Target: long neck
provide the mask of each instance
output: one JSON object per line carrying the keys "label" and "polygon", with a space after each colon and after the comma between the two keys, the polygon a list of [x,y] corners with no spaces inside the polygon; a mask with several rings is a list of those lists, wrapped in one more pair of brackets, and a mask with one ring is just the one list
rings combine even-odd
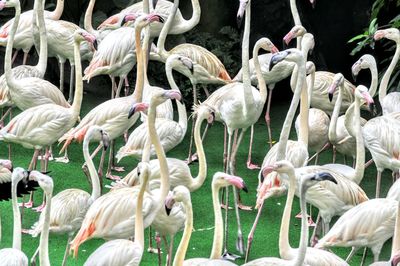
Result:
{"label": "long neck", "polygon": [[[303,85],[301,94],[300,107],[300,127],[298,139],[307,147],[308,147],[308,141],[309,129],[308,131],[309,123],[308,124],[309,116],[309,104],[308,99],[309,101],[308,93],[307,82],[302,82]],[[305,72],[303,74],[304,74],[303,81],[305,78]],[[302,75],[302,73],[299,73],[299,75]]]}
{"label": "long neck", "polygon": [[[35,7],[37,11],[37,18],[39,31],[40,41],[39,59],[38,61],[37,68],[43,77],[46,71],[47,65],[47,56],[48,52],[47,39],[47,35],[45,26],[44,13],[43,4],[43,0],[39,0],[41,1],[35,1]],[[36,18],[33,19],[36,21]]]}
{"label": "long neck", "polygon": [[305,258],[307,247],[307,242],[309,235],[307,220],[308,221],[307,215],[306,198],[306,189],[304,185],[303,184],[300,188],[300,198],[301,214],[302,218],[301,223],[301,233],[299,246],[298,253],[296,257],[294,265],[299,266],[303,265],[304,260]]}
{"label": "long neck", "polygon": [[379,88],[379,100],[381,104],[383,102],[383,98],[386,96],[390,77],[399,59],[400,55],[400,41],[396,41],[396,50],[391,62],[382,79]]}
{"label": "long neck", "polygon": [[80,42],[76,41],[74,41],[74,49],[75,71],[75,92],[72,106],[71,107],[72,112],[74,117],[77,119],[79,116],[82,103],[83,95],[83,91],[82,70],[81,62],[80,49]]}
{"label": "long neck", "polygon": [[220,258],[222,254],[223,242],[223,221],[222,214],[220,206],[219,193],[220,187],[217,186],[213,184],[212,187],[212,197],[213,203],[215,224],[214,225],[214,230],[213,243],[211,252],[210,259],[218,259]]}
{"label": "long neck", "polygon": [[85,30],[94,35],[97,37],[98,35],[98,31],[93,28],[92,23],[92,16],[94,7],[96,0],[90,0],[87,8],[85,13],[84,22],[84,26]]}
{"label": "long neck", "polygon": [[174,0],[174,3],[171,10],[170,15],[169,15],[167,20],[161,31],[158,39],[157,46],[158,52],[161,57],[166,59],[168,57],[168,53],[165,49],[165,42],[169,31],[171,27],[176,14],[177,10],[179,6],[179,0]]}
{"label": "long neck", "polygon": [[336,133],[337,127],[337,122],[339,115],[341,107],[343,95],[344,85],[342,84],[339,89],[338,97],[337,97],[332,114],[329,127],[328,133],[328,137],[331,143],[332,143],[334,144],[338,142]]}
{"label": "long neck", "polygon": [[258,82],[258,87],[260,92],[260,96],[263,101],[265,102],[267,97],[267,89],[265,81],[262,75],[261,69],[258,57],[258,56],[260,48],[259,44],[256,48],[256,45],[253,49],[254,68],[255,68],[257,78]]}
{"label": "long neck", "polygon": [[185,209],[186,213],[186,218],[184,230],[182,238],[177,250],[175,256],[173,263],[173,266],[179,266],[183,265],[184,260],[186,252],[188,248],[191,235],[191,234],[193,230],[193,211],[191,202],[190,201],[188,202],[184,202]]}
{"label": "long neck", "polygon": [[378,84],[378,72],[376,62],[375,60],[369,64],[369,68],[371,73],[371,82],[369,90],[369,94],[373,97],[375,96],[377,90]]}
{"label": "long neck", "polygon": [[293,18],[295,26],[296,25],[302,25],[301,22],[297,7],[296,2],[296,0],[290,0],[290,5],[291,11]]}
{"label": "long neck", "polygon": [[17,183],[13,182],[12,183],[12,198],[13,218],[13,224],[14,222],[13,229],[13,248],[16,249],[21,250],[21,218],[20,211],[18,206],[17,197]]}
{"label": "long neck", "polygon": [[51,205],[52,193],[48,193],[50,194],[46,194],[46,199],[45,216],[42,230],[40,238],[39,251],[39,257],[40,265],[43,266],[50,266],[50,263],[48,249],[49,228],[50,226],[50,215]]}
{"label": "long neck", "polygon": [[92,203],[93,202],[98,198],[100,197],[101,193],[101,189],[98,174],[95,167],[92,159],[89,152],[89,144],[90,140],[85,138],[83,144],[83,152],[84,158],[88,168],[92,186],[92,191],[90,199]]}
{"label": "long neck", "polygon": [[63,12],[64,6],[64,0],[57,0],[57,4],[55,10],[52,11],[50,17],[53,20],[59,20]]}
{"label": "long neck", "polygon": [[[307,61],[308,55],[310,48],[307,44],[307,46],[301,46],[301,39],[298,39],[303,37],[299,36],[297,38],[297,46],[296,48],[302,51],[305,61]],[[293,92],[295,89],[295,88],[298,76],[298,67],[296,64],[293,69],[292,74],[290,80],[290,86]]]}
{"label": "long neck", "polygon": [[289,188],[288,192],[285,206],[282,218],[279,237],[279,248],[280,256],[283,258],[287,258],[291,256],[292,247],[290,246],[289,239],[289,230],[290,218],[295,191],[296,181],[295,176],[294,169],[287,173],[289,178]]}
{"label": "long neck", "polygon": [[191,18],[188,20],[184,20],[184,22],[177,25],[179,27],[179,31],[180,33],[184,33],[192,29],[199,23],[201,15],[201,8],[198,0],[193,0],[191,1],[192,5],[192,8],[193,12]]}
{"label": "long neck", "polygon": [[393,255],[397,253],[400,249],[400,211],[400,203],[399,201],[398,205],[396,218],[394,234],[392,241],[392,248],[391,255],[393,258]]}
{"label": "long neck", "polygon": [[6,49],[4,66],[5,76],[7,84],[10,88],[17,87],[18,83],[17,82],[13,76],[11,69],[12,68],[11,64],[11,58],[14,40],[16,31],[19,23],[21,10],[20,7],[19,1],[18,1],[16,6],[15,7],[15,17],[10,30],[7,42],[7,46]]}
{"label": "long neck", "polygon": [[245,22],[243,38],[242,45],[242,58],[243,80],[243,90],[244,96],[243,113],[246,114],[248,113],[250,108],[254,106],[254,101],[252,93],[251,83],[250,79],[249,56],[249,40],[250,34],[251,12],[251,0],[249,0],[246,7],[245,14]]}
{"label": "long neck", "polygon": [[359,184],[364,176],[365,152],[364,139],[362,133],[361,125],[360,120],[360,99],[356,96],[354,103],[350,106],[346,112],[345,117],[345,126],[350,135],[356,138],[356,156],[355,175],[352,180],[356,183]]}
{"label": "long neck", "polygon": [[143,205],[143,200],[145,191],[148,184],[148,178],[146,178],[144,182],[140,185],[140,190],[137,197],[136,211],[135,214],[135,235],[134,233],[135,238],[135,242],[139,244],[142,249],[144,248],[144,234],[143,215],[143,211],[142,213]]}
{"label": "long neck", "polygon": [[136,27],[135,30],[135,44],[137,59],[137,77],[135,86],[135,90],[133,94],[134,99],[137,103],[142,101],[143,88],[144,84],[144,69],[143,54],[140,37],[142,28],[140,27]]}
{"label": "long neck", "polygon": [[302,62],[298,63],[299,73],[295,91],[292,99],[291,104],[283,125],[278,145],[278,148],[276,158],[277,161],[285,158],[286,147],[290,132],[291,127],[297,107],[299,102],[302,89],[304,81],[305,73],[305,64],[304,60],[300,60]]}
{"label": "long neck", "polygon": [[165,154],[164,150],[160,142],[159,136],[156,131],[155,123],[156,115],[156,105],[151,103],[150,102],[150,106],[148,110],[148,118],[147,120],[148,124],[148,128],[151,141],[153,143],[160,165],[160,182],[161,180],[160,191],[157,201],[159,205],[157,210],[163,206],[166,195],[167,196],[169,189],[169,172]]}
{"label": "long neck", "polygon": [[197,177],[193,179],[193,180],[190,191],[194,191],[200,188],[204,182],[206,178],[207,174],[207,166],[205,153],[203,147],[203,143],[200,134],[202,122],[203,122],[205,118],[200,116],[196,119],[194,131],[194,139],[198,155],[199,163],[199,171]]}

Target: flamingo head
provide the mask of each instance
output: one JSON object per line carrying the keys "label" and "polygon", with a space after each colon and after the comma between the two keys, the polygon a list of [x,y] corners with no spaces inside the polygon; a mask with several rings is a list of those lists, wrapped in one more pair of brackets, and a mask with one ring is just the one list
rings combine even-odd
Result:
{"label": "flamingo head", "polygon": [[306,29],[301,25],[296,25],[284,36],[283,40],[286,45],[288,45],[291,41],[292,39],[303,36],[306,32],[307,33]]}
{"label": "flamingo head", "polygon": [[361,55],[360,59],[355,62],[352,66],[351,71],[352,69],[352,75],[355,82],[356,80],[356,79],[359,73],[362,69],[366,69],[369,68],[374,65],[376,66],[376,62],[374,57],[373,56],[369,54],[366,54],[362,56]]}
{"label": "flamingo head", "polygon": [[189,69],[190,72],[193,76],[194,70],[194,63],[190,58],[183,56],[175,54],[168,56],[166,63],[166,69],[168,68],[170,69],[181,68],[183,67]]}
{"label": "flamingo head", "polygon": [[312,61],[307,61],[306,64],[306,74],[309,75],[313,73],[315,73],[316,68],[315,65]]}
{"label": "flamingo head", "polygon": [[43,189],[46,194],[51,194],[54,186],[52,178],[46,174],[35,170],[29,173],[29,179],[34,181],[38,182],[40,187]]}
{"label": "flamingo head", "polygon": [[221,172],[216,172],[213,177],[213,182],[212,180],[213,186],[222,187],[226,187],[230,185],[232,185],[239,189],[244,190],[242,191],[248,192],[248,190],[246,185],[241,177],[236,176],[228,174]]}
{"label": "flamingo head", "polygon": [[12,161],[4,159],[0,159],[0,166],[1,166],[7,169],[12,172],[13,170],[13,168]]}
{"label": "flamingo head", "polygon": [[136,27],[143,28],[154,22],[164,23],[165,20],[164,19],[161,15],[155,13],[152,13],[148,14],[144,14],[136,18],[134,25]]}
{"label": "flamingo head", "polygon": [[390,260],[391,266],[396,266],[400,265],[400,251],[396,251],[398,252],[395,252],[395,254],[393,254]]}
{"label": "flamingo head", "polygon": [[314,185],[319,182],[324,181],[329,181],[334,183],[337,184],[337,182],[336,180],[331,173],[327,172],[316,172],[318,173],[313,173],[302,175],[300,180],[302,189],[303,191],[308,188]]}
{"label": "flamingo head", "polygon": [[89,43],[94,44],[96,40],[96,37],[93,35],[82,29],[79,29],[74,32],[74,37],[75,41],[79,42],[86,41]]}
{"label": "flamingo head", "polygon": [[239,3],[239,8],[237,14],[237,23],[239,28],[240,28],[245,12],[246,7],[249,2],[249,0],[239,0],[240,4]]}
{"label": "flamingo head", "polygon": [[387,29],[377,30],[374,35],[374,40],[379,40],[383,38],[389,39],[393,41],[400,41],[400,31],[396,28],[389,28]]}
{"label": "flamingo head", "polygon": [[187,187],[181,185],[174,188],[173,191],[170,191],[165,200],[165,208],[167,215],[169,215],[171,210],[172,210],[173,205],[177,202],[183,202],[187,203],[191,202],[191,199],[190,192]]}
{"label": "flamingo head", "polygon": [[103,145],[104,150],[107,150],[108,146],[109,148],[110,140],[109,136],[106,132],[102,127],[95,125],[94,125],[90,127],[85,135],[84,139],[84,143],[89,141],[91,139],[96,138],[94,139],[99,139]]}
{"label": "flamingo head", "polygon": [[120,25],[121,27],[123,26],[127,26],[132,23],[134,23],[139,16],[139,13],[135,13],[131,12],[132,13],[128,13],[124,15],[121,21]]}
{"label": "flamingo head", "polygon": [[310,33],[305,33],[303,36],[301,43],[302,47],[306,47],[308,51],[309,54],[311,55],[315,46],[315,44],[314,35]]}
{"label": "flamingo head", "polygon": [[270,53],[275,53],[279,52],[279,50],[272,42],[269,38],[263,37],[257,41],[256,46],[258,46],[267,51],[272,52]]}
{"label": "flamingo head", "polygon": [[344,83],[344,78],[343,74],[339,73],[337,73],[334,77],[332,83],[328,89],[328,95],[330,102],[332,101],[333,97],[333,96],[335,92],[338,87],[343,85]]}
{"label": "flamingo head", "polygon": [[22,180],[27,180],[27,179],[29,175],[28,171],[20,167],[17,167],[13,170],[12,175],[12,182],[17,184],[19,182]]}
{"label": "flamingo head", "polygon": [[149,106],[147,103],[135,103],[131,108],[129,111],[128,115],[128,119],[129,119],[136,113],[147,110]]}
{"label": "flamingo head", "polygon": [[274,54],[271,58],[269,65],[269,71],[271,71],[274,66],[280,62],[284,60],[288,61],[289,62],[299,63],[304,62],[304,57],[301,51],[295,48],[291,48]]}
{"label": "flamingo head", "polygon": [[20,2],[17,0],[4,0],[0,1],[0,10],[2,10],[4,8],[16,7],[16,6],[20,5]]}
{"label": "flamingo head", "polygon": [[369,110],[373,113],[375,112],[375,108],[374,101],[371,95],[369,94],[368,89],[368,88],[363,85],[360,85],[356,87],[355,92],[355,96],[360,99],[362,99],[368,104]]}

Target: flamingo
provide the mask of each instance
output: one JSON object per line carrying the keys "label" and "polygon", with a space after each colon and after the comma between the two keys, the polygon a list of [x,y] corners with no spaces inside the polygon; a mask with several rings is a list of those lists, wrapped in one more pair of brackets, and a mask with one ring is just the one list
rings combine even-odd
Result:
{"label": "flamingo", "polygon": [[[6,7],[14,7],[16,11],[16,15],[10,30],[8,37],[9,46],[7,45],[5,58],[5,73],[4,73],[6,82],[9,89],[10,96],[14,104],[23,111],[29,108],[40,105],[50,103],[59,105],[68,108],[70,106],[56,86],[52,85],[51,83],[33,75],[27,75],[23,78],[16,79],[11,68],[11,56],[14,39],[20,18],[20,8],[19,1],[16,0],[6,1]],[[40,30],[44,30],[42,26]],[[43,75],[45,69],[40,69],[43,70]]]}
{"label": "flamingo", "polygon": [[28,259],[26,255],[21,251],[21,217],[18,205],[17,198],[17,187],[19,182],[23,180],[27,180],[28,176],[28,172],[22,168],[18,167],[13,170],[12,176],[12,181],[11,190],[12,198],[13,218],[14,222],[13,235],[13,248],[4,248],[0,250],[0,254],[2,259],[2,265],[28,266]]}
{"label": "flamingo", "polygon": [[35,170],[35,171],[30,172],[29,177],[32,180],[38,182],[40,187],[41,187],[46,198],[47,203],[44,211],[44,220],[40,238],[39,246],[38,250],[39,254],[39,264],[42,266],[50,266],[49,252],[48,242],[50,223],[50,217],[52,198],[53,191],[54,185],[53,181],[51,177],[47,175]]}
{"label": "flamingo", "polygon": [[[116,239],[121,238],[127,238],[132,236],[132,227],[135,226],[135,210],[136,202],[132,199],[137,198],[138,189],[134,187],[128,187],[114,190],[98,198],[90,207],[86,214],[81,227],[71,244],[71,249],[76,257],[80,245],[84,242],[92,238]],[[153,95],[148,112],[148,121],[149,133],[152,142],[155,147],[160,164],[161,174],[161,186],[159,192],[146,193],[144,201],[143,223],[145,228],[149,226],[154,219],[158,210],[161,208],[169,190],[169,184],[168,167],[165,159],[165,155],[158,139],[154,125],[157,106],[168,99],[172,99],[181,98],[181,93],[174,91],[161,91]],[[132,115],[135,111],[137,103],[128,114]]]}
{"label": "flamingo", "polygon": [[[156,119],[156,123],[157,133],[160,138],[160,140],[165,152],[167,152],[181,143],[185,135],[187,128],[187,117],[185,105],[176,100],[179,118],[179,122],[165,118],[160,118]],[[144,146],[148,138],[146,123],[143,123],[135,129],[130,135],[125,145],[121,147],[116,156],[118,161],[127,156],[132,156],[137,158],[141,157]],[[172,69],[190,61],[185,61],[182,56],[173,55],[168,58],[166,65],[166,73],[171,89],[175,90],[179,90],[179,89],[172,75]],[[153,147],[150,152],[152,156],[156,155]],[[190,63],[188,67],[191,67]]]}
{"label": "flamingo", "polygon": [[[176,16],[179,4],[179,0],[174,0],[174,4],[170,9],[170,14],[162,30],[158,39],[157,46],[159,59],[157,60],[165,63],[168,57],[175,54],[187,57],[192,61],[194,65],[193,70],[188,71],[187,67],[176,67],[175,70],[189,78],[193,87],[193,104],[198,104],[197,91],[197,84],[226,84],[231,81],[229,74],[220,60],[212,53],[206,49],[200,46],[186,43],[178,45],[169,51],[166,51],[165,47],[165,43],[167,35],[173,29],[175,14]],[[188,160],[189,164],[192,160],[192,153],[191,155],[193,137],[194,119],[192,121],[191,143],[190,143]]]}
{"label": "flamingo", "polygon": [[[198,0],[193,0],[191,1],[193,13],[189,21],[184,18],[179,9],[173,16],[173,21],[171,31],[170,29],[169,34],[181,34],[186,32],[192,29],[198,24],[200,20],[201,10],[200,5]],[[129,6],[124,9],[119,13],[112,16],[104,21],[98,28],[100,30],[107,28],[114,28],[116,24],[118,24],[122,17],[123,17],[128,13],[141,13],[144,6],[148,3],[142,4],[147,1],[142,1]],[[163,18],[167,18],[172,14],[171,9],[173,5],[170,1],[164,0],[158,0],[154,8],[154,12],[160,14]],[[153,38],[161,34],[162,28],[161,24],[156,23],[150,26],[150,36]]]}
{"label": "flamingo", "polygon": [[140,190],[138,194],[137,199],[135,221],[135,240],[134,242],[124,239],[117,239],[106,242],[93,252],[85,262],[84,266],[94,266],[109,265],[120,266],[131,265],[133,266],[140,265],[141,258],[143,253],[144,245],[144,234],[142,210],[143,208],[143,199],[148,181],[150,170],[148,163],[142,162],[138,164],[138,167],[142,181]]}
{"label": "flamingo", "polygon": [[[306,198],[306,192],[311,187],[322,181],[328,181],[336,183],[335,178],[329,173],[321,171],[303,176],[300,181],[300,199],[302,214],[302,224],[299,249],[295,249],[291,248],[288,237],[289,231],[290,216],[295,190],[296,182],[295,169],[289,161],[284,160],[276,162],[274,165],[264,167],[263,172],[277,171],[288,175],[290,184],[284,211],[282,218],[279,240],[281,259],[275,258],[262,258],[254,260],[244,264],[245,266],[258,265],[302,265],[304,263],[308,265],[316,265],[320,266],[325,265],[347,265],[343,260],[334,254],[323,250],[307,247],[308,233]],[[330,182],[322,182],[326,184]]]}
{"label": "flamingo", "polygon": [[[90,175],[92,187],[92,193],[90,194],[83,190],[79,189],[66,189],[56,195],[52,198],[52,208],[50,214],[50,232],[59,233],[67,233],[68,237],[67,244],[63,260],[62,265],[66,265],[66,261],[68,253],[69,243],[71,241],[74,234],[79,228],[86,212],[91,204],[100,196],[101,190],[99,178],[89,153],[89,144],[91,139],[100,138],[105,149],[108,145],[108,138],[107,133],[103,131],[103,129],[97,126],[93,126],[89,128],[83,143],[83,153]],[[34,238],[41,233],[45,217],[43,212],[38,221],[29,232]],[[35,255],[31,260],[35,262]]]}
{"label": "flamingo", "polygon": [[[99,105],[93,109],[81,120],[79,124],[68,132],[61,138],[60,137],[59,142],[65,141],[62,150],[66,149],[74,139],[80,141],[84,138],[86,132],[91,125],[100,125],[109,135],[110,140],[113,140],[123,134],[128,129],[136,123],[140,112],[148,108],[147,104],[141,103],[142,99],[143,85],[143,75],[144,69],[142,60],[140,59],[142,55],[140,41],[140,34],[142,29],[151,23],[159,19],[159,17],[154,15],[144,15],[137,19],[136,18],[135,36],[138,41],[136,43],[136,51],[138,55],[137,79],[135,92],[131,95],[125,97],[115,98],[107,101]],[[113,179],[119,179],[119,178],[111,174],[111,166],[113,158],[113,145],[111,142],[110,147],[110,157],[106,177]],[[137,103],[136,108],[137,114],[130,118],[126,115],[129,111],[133,103]],[[102,154],[101,162],[104,160],[105,153]],[[99,169],[101,175],[102,172],[102,163]],[[97,153],[99,149],[96,149],[95,153]]]}
{"label": "flamingo", "polygon": [[239,189],[242,189],[247,192],[247,188],[242,178],[221,172],[217,172],[213,175],[212,186],[212,194],[214,214],[215,219],[214,222],[214,232],[213,243],[210,257],[209,259],[203,258],[195,258],[184,260],[193,228],[193,215],[190,200],[190,195],[187,190],[179,186],[174,189],[174,199],[183,199],[186,212],[186,217],[185,226],[182,238],[174,258],[173,265],[176,266],[180,265],[195,266],[205,265],[225,266],[237,265],[233,263],[219,258],[221,257],[223,246],[223,220],[220,206],[219,193],[221,188],[230,186],[232,185]]}
{"label": "flamingo", "polygon": [[[21,144],[25,148],[35,149],[35,151],[30,169],[32,169],[32,165],[36,162],[39,151],[44,147],[49,147],[70,129],[76,122],[79,116],[83,95],[83,88],[81,70],[79,48],[81,42],[85,40],[89,42],[94,42],[94,37],[83,30],[79,30],[74,33],[74,44],[76,60],[78,62],[76,66],[76,92],[72,106],[68,108],[55,104],[45,104],[30,108],[24,111],[12,119],[0,132],[0,140]],[[47,167],[48,154],[45,155],[45,172]],[[32,206],[32,201],[28,205]]]}
{"label": "flamingo", "polygon": [[379,30],[375,32],[374,37],[375,40],[379,40],[385,38],[396,42],[396,50],[391,62],[384,75],[379,86],[379,100],[382,107],[382,111],[384,115],[389,113],[396,112],[400,112],[400,106],[399,108],[400,98],[400,92],[394,92],[387,94],[388,84],[392,73],[399,59],[400,55],[400,31],[396,28],[388,28],[390,29]]}
{"label": "flamingo", "polygon": [[[15,41],[12,47],[18,50],[22,49],[24,53],[23,64],[24,65],[26,64],[28,53],[31,49],[33,45],[33,41],[31,29],[32,23],[32,14],[34,13],[33,9],[22,13],[20,18],[20,22],[15,36]],[[45,11],[43,16],[47,19],[55,20],[59,20],[63,12],[64,6],[64,0],[57,0],[56,8],[52,11]],[[12,24],[14,23],[15,17],[14,18],[5,23],[0,29],[0,46],[6,46],[8,41],[9,36],[11,31]],[[13,58],[15,59],[17,52],[16,52]]]}

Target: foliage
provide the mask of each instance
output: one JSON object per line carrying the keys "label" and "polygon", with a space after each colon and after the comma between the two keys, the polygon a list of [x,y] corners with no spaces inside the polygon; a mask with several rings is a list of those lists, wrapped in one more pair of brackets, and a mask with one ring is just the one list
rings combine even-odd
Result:
{"label": "foliage", "polygon": [[[378,27],[378,20],[381,21],[379,18],[379,14],[388,2],[395,2],[394,4],[396,8],[400,7],[400,0],[375,0],[371,8],[371,12],[370,21],[368,28],[364,30],[364,32],[350,39],[347,43],[352,43],[356,42],[356,47],[350,52],[353,56],[359,52],[363,49],[367,47],[374,49],[374,44],[375,45],[373,37],[378,28],[389,27],[398,28],[400,27],[400,14],[396,15],[394,18],[389,21],[387,25],[380,26]],[[383,44],[384,50],[386,52],[391,52],[391,55],[380,62],[381,65],[383,65],[383,69],[379,73],[380,79],[386,71],[393,57],[394,50],[396,45],[395,42],[390,41]],[[400,64],[397,64],[394,70],[389,83],[388,87],[390,92],[392,87],[396,88],[400,86]]]}

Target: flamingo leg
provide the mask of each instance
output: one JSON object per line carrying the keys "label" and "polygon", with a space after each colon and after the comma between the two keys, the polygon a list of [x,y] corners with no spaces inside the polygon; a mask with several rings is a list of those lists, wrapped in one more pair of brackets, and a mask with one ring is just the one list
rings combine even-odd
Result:
{"label": "flamingo leg", "polygon": [[9,107],[7,110],[2,116],[0,120],[0,124],[1,124],[0,128],[4,127],[4,120],[9,113],[11,117],[11,113],[12,107]]}
{"label": "flamingo leg", "polygon": [[346,262],[349,262],[354,255],[358,250],[359,248],[353,246],[351,251],[348,255],[346,259]]}
{"label": "flamingo leg", "polygon": [[106,175],[106,178],[113,180],[120,180],[120,177],[115,175],[112,175],[111,171],[112,169],[118,171],[122,170],[123,172],[123,168],[118,168],[114,166],[114,140],[112,140],[110,144],[110,148],[108,164]]}
{"label": "flamingo leg", "polygon": [[[40,150],[39,149],[35,149],[33,156],[28,168],[28,171],[30,171],[36,168],[37,159],[39,155]],[[32,208],[33,204],[33,195],[34,195],[33,191],[31,191],[29,201],[25,203],[25,202],[22,203],[22,207],[25,208]],[[23,211],[21,214],[21,220],[23,216]]]}
{"label": "flamingo leg", "polygon": [[379,198],[380,194],[381,178],[382,170],[378,170],[377,173],[377,177],[376,192],[376,196],[374,197]]}
{"label": "flamingo leg", "polygon": [[[43,172],[47,172],[48,163],[50,152],[48,147],[46,147],[44,156],[42,156],[41,163],[41,171]],[[37,212],[42,212],[46,205],[46,200],[45,193],[43,193],[43,197],[41,205],[40,205],[37,207],[31,209]]]}
{"label": "flamingo leg", "polygon": [[161,250],[161,240],[160,236],[158,232],[156,232],[156,236],[155,237],[157,245],[158,262],[158,266],[161,266],[162,265]]}
{"label": "flamingo leg", "polygon": [[115,82],[115,77],[110,76],[112,85],[111,92],[111,99],[113,99],[115,94],[114,93],[116,88],[114,87],[116,87]]}
{"label": "flamingo leg", "polygon": [[265,116],[265,120],[267,125],[268,132],[269,144],[270,148],[272,148],[272,133],[270,123],[270,110],[272,95],[273,90],[274,86],[275,85],[270,85],[269,88],[268,99],[267,104],[267,108]]}
{"label": "flamingo leg", "polygon": [[116,93],[115,98],[119,98],[120,96],[120,91],[121,91],[124,80],[125,79],[121,78],[120,79],[118,83],[118,86],[116,90]]}
{"label": "flamingo leg", "polygon": [[319,213],[318,214],[315,227],[314,228],[312,235],[310,239],[310,246],[313,247],[315,246],[318,241],[318,237],[317,232],[318,229],[321,224],[321,217]]}
{"label": "flamingo leg", "polygon": [[11,65],[13,65],[19,52],[20,51],[16,49],[14,53],[12,58]]}
{"label": "flamingo leg", "polygon": [[253,141],[254,129],[254,125],[252,125],[251,128],[250,142],[249,146],[247,162],[247,168],[252,170],[255,169],[260,169],[260,166],[251,162],[252,151]]}
{"label": "flamingo leg", "polygon": [[333,152],[332,163],[335,163],[336,159],[336,148],[337,147],[333,146]]}
{"label": "flamingo leg", "polygon": [[65,266],[67,261],[67,258],[69,254],[70,247],[70,243],[73,237],[73,233],[72,232],[68,234],[68,238],[67,243],[65,250],[64,257],[63,256],[62,266]]}
{"label": "flamingo leg", "polygon": [[71,71],[70,76],[70,83],[69,94],[68,103],[70,103],[71,104],[73,100],[74,94],[74,78],[75,70],[74,72],[75,67],[74,64],[71,64],[70,67]]}
{"label": "flamingo leg", "polygon": [[32,257],[30,262],[31,264],[29,265],[33,266],[36,266],[36,258],[39,253],[39,247],[38,247]]}
{"label": "flamingo leg", "polygon": [[373,162],[373,159],[371,159],[366,163],[365,163],[364,167],[365,169],[370,166]]}
{"label": "flamingo leg", "polygon": [[360,264],[361,266],[364,265],[366,257],[368,252],[368,248],[365,247],[363,253],[362,259]]}
{"label": "flamingo leg", "polygon": [[249,233],[247,241],[247,247],[245,257],[245,262],[246,264],[249,258],[250,252],[250,251],[252,243],[254,237],[254,233],[260,217],[261,215],[264,202],[264,200],[260,206],[259,206],[257,215],[254,222],[252,227]]}
{"label": "flamingo leg", "polygon": [[125,85],[124,88],[124,95],[127,96],[128,96],[130,88],[129,82],[127,77],[125,77],[124,80]]}
{"label": "flamingo leg", "polygon": [[151,230],[151,227],[148,228],[149,236],[149,246],[147,250],[150,253],[157,253],[157,249],[153,248],[153,242]]}
{"label": "flamingo leg", "polygon": [[28,52],[24,52],[23,61],[23,63],[21,64],[26,65],[28,57]]}
{"label": "flamingo leg", "polygon": [[167,262],[167,266],[171,266],[172,258],[173,249],[174,239],[174,235],[172,235],[174,234],[170,235],[170,241],[168,255]]}
{"label": "flamingo leg", "polygon": [[61,61],[60,64],[59,69],[60,67],[60,90],[63,94],[64,92],[64,63],[66,63]]}

